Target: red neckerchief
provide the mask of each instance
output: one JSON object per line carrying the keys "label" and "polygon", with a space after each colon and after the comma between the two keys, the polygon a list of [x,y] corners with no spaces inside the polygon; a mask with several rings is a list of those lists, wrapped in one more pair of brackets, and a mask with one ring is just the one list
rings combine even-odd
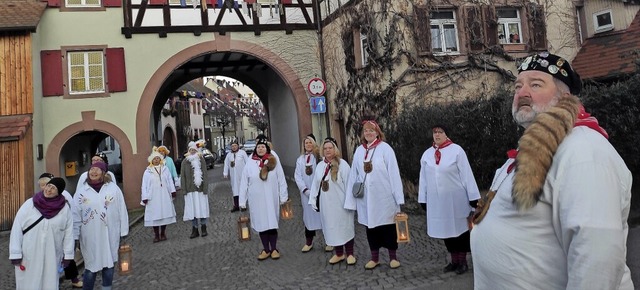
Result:
{"label": "red neckerchief", "polygon": [[306,155],[306,164],[309,164],[310,162],[311,153],[305,153]]}
{"label": "red neckerchief", "polygon": [[[508,159],[515,159],[517,156],[518,152],[516,149],[512,149],[507,152]],[[515,161],[509,165],[507,169],[507,172],[508,174],[512,172],[515,167],[516,163]]]}
{"label": "red neckerchief", "polygon": [[366,151],[364,159],[366,162],[367,156],[368,158],[368,153],[370,149],[374,149],[378,144],[382,142],[382,140],[378,138],[376,138],[376,140],[370,145],[369,145],[365,143],[362,144],[364,148]]}
{"label": "red neckerchief", "polygon": [[449,139],[447,139],[439,146],[436,145],[434,141],[433,146],[436,150],[434,155],[435,159],[436,165],[440,165],[439,164],[441,158],[441,154],[440,149],[444,148],[454,143]]}
{"label": "red neckerchief", "polygon": [[594,130],[601,134],[606,138],[608,139],[608,134],[604,128],[600,127],[596,118],[591,116],[589,113],[587,113],[582,105],[580,105],[579,110],[579,111],[576,122],[574,126],[574,127],[581,126],[585,126]]}
{"label": "red neckerchief", "polygon": [[266,153],[264,156],[260,157],[256,154],[253,154],[252,157],[253,160],[258,160],[260,161],[259,168],[262,168],[264,166],[264,162],[271,156],[269,153]]}
{"label": "red neckerchief", "polygon": [[324,172],[324,176],[326,176],[331,167],[331,161],[326,159],[325,157],[324,161],[326,164],[325,170]]}

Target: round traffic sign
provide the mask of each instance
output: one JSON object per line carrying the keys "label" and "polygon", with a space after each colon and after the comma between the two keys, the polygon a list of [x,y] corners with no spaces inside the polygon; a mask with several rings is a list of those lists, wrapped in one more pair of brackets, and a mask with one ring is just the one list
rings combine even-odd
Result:
{"label": "round traffic sign", "polygon": [[326,91],[326,85],[325,81],[320,78],[313,78],[309,81],[308,86],[308,91],[310,95],[315,96],[319,96],[323,95]]}

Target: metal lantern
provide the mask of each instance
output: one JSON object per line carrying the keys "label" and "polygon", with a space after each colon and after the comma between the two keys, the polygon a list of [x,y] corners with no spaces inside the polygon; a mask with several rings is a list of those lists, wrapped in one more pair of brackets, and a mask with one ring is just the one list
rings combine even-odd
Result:
{"label": "metal lantern", "polygon": [[283,204],[281,206],[281,215],[282,219],[288,220],[293,218],[293,210],[291,206],[291,202],[292,201],[288,200]]}
{"label": "metal lantern", "polygon": [[238,220],[238,236],[240,241],[247,241],[251,239],[250,229],[249,228],[250,220],[248,216],[240,216]]}
{"label": "metal lantern", "polygon": [[132,269],[132,249],[130,245],[128,244],[124,244],[119,247],[118,254],[118,273],[121,275],[127,275],[131,273]]}
{"label": "metal lantern", "polygon": [[408,215],[405,213],[397,213],[394,219],[396,224],[397,240],[398,243],[408,243],[410,240],[410,236],[408,222]]}

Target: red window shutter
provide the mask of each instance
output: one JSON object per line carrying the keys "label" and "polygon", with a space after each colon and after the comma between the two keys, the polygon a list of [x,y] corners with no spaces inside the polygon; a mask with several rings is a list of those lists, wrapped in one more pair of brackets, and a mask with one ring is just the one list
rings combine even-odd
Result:
{"label": "red window shutter", "polygon": [[414,7],[415,19],[415,24],[416,23],[414,28],[416,33],[416,47],[418,52],[431,52],[431,39],[430,30],[429,9],[425,7]]}
{"label": "red window shutter", "polygon": [[106,7],[122,7],[122,0],[103,0],[103,6]]}
{"label": "red window shutter", "polygon": [[106,65],[108,85],[109,92],[121,92],[127,90],[126,73],[125,61],[124,54],[124,48],[106,48]]}
{"label": "red window shutter", "polygon": [[547,49],[546,34],[546,30],[545,15],[543,5],[532,4],[528,6],[529,31],[530,37],[530,44],[531,49],[540,51]]}
{"label": "red window shutter", "polygon": [[490,47],[498,44],[497,37],[498,32],[498,28],[497,15],[494,7],[490,6],[486,6],[484,9],[484,18],[486,39],[486,44]]}
{"label": "red window shutter", "polygon": [[44,50],[40,52],[41,58],[42,89],[43,96],[58,96],[63,95],[63,88],[62,63],[62,55],[60,50]]}
{"label": "red window shutter", "polygon": [[292,0],[282,0],[282,2],[281,0],[282,4],[292,4]]}
{"label": "red window shutter", "polygon": [[[165,5],[167,2],[167,0],[149,0],[148,4],[151,5]],[[110,0],[113,1],[115,0]]]}
{"label": "red window shutter", "polygon": [[43,2],[47,2],[49,8],[50,7],[60,7],[61,5],[61,0],[40,0]]}
{"label": "red window shutter", "polygon": [[482,20],[482,14],[479,8],[474,6],[470,6],[465,8],[466,20],[466,29],[468,38],[468,42],[470,51],[476,52],[480,52],[484,50],[485,43],[484,39],[484,35]]}

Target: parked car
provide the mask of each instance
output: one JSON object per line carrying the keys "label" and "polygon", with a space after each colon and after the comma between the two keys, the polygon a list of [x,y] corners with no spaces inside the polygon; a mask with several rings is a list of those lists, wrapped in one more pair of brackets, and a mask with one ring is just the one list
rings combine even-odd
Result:
{"label": "parked car", "polygon": [[[217,156],[206,148],[204,148],[200,150],[205,160],[207,169],[211,169],[214,168],[214,164],[217,158]],[[184,160],[186,152],[185,153],[179,156],[175,161],[176,171],[177,169],[178,175],[180,172],[183,159]]]}
{"label": "parked car", "polygon": [[246,155],[251,155],[254,151],[256,147],[256,140],[254,139],[250,139],[246,141],[243,146],[243,150],[248,154]]}

